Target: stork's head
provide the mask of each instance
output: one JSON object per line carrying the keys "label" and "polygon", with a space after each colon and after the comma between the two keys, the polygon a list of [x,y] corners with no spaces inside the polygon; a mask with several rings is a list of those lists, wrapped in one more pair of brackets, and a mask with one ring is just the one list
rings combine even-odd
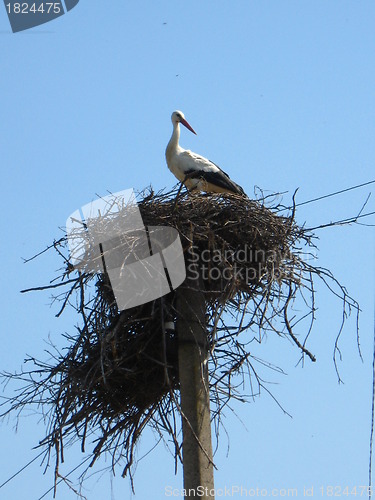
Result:
{"label": "stork's head", "polygon": [[194,130],[186,120],[184,115],[182,111],[177,110],[172,113],[171,119],[174,126],[174,127],[179,123],[181,123],[183,125],[193,133],[196,135],[196,133]]}

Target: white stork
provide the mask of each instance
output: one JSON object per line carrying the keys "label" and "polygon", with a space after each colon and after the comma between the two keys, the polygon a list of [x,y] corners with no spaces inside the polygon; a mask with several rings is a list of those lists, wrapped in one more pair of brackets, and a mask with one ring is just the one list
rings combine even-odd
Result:
{"label": "white stork", "polygon": [[241,195],[245,194],[242,188],[230,179],[228,175],[215,164],[209,160],[189,150],[186,150],[179,146],[180,128],[180,123],[190,130],[192,133],[197,134],[186,120],[184,114],[180,111],[174,111],[171,117],[173,128],[173,132],[166,149],[166,159],[168,167],[178,180],[184,183],[189,190],[193,190],[197,189],[201,191],[219,193],[233,193]]}

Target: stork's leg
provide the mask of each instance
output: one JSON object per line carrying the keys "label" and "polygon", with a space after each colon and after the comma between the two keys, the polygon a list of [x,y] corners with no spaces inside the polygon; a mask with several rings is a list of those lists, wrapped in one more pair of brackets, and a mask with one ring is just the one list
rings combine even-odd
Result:
{"label": "stork's leg", "polygon": [[172,213],[174,213],[177,203],[179,196],[183,186],[186,179],[185,177],[185,180],[180,182],[180,184],[179,189],[175,198],[175,201],[173,206]]}

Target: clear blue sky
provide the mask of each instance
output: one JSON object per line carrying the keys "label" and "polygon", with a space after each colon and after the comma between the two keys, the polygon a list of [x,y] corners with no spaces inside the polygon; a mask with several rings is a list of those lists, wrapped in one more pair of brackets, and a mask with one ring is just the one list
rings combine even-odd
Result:
{"label": "clear blue sky", "polygon": [[[48,336],[62,346],[61,333],[72,331],[73,317],[55,319],[56,306],[49,307],[49,294],[19,294],[20,289],[46,283],[61,263],[51,255],[24,266],[21,258],[33,255],[59,236],[69,214],[98,195],[129,188],[142,189],[151,183],[155,189],[169,188],[176,182],[165,165],[164,150],[171,133],[170,113],[177,108],[183,110],[198,136],[182,131],[181,144],[217,162],[251,196],[256,185],[266,192],[284,192],[287,204],[297,187],[299,202],[375,178],[375,3],[369,0],[259,1],[250,0],[203,2],[152,1],[145,2],[82,0],[69,14],[33,30],[12,35],[5,10],[0,7],[1,101],[2,242],[1,335],[0,369],[19,370],[26,353],[42,358]],[[270,336],[256,351],[256,355],[282,366],[288,377],[264,371],[264,377],[276,383],[270,388],[293,418],[286,417],[265,392],[250,405],[235,405],[236,416],[229,411],[224,421],[230,444],[224,433],[216,457],[216,487],[238,485],[247,488],[298,488],[298,496],[303,496],[303,487],[314,487],[315,497],[321,496],[320,487],[367,485],[372,376],[371,370],[374,304],[374,231],[372,227],[353,226],[320,230],[318,264],[331,270],[361,304],[360,330],[364,364],[357,355],[354,317],[348,320],[341,341],[343,360],[339,365],[345,385],[338,385],[332,360],[333,345],[341,319],[341,303],[317,283],[317,320],[308,345],[318,358],[315,364],[296,365],[300,355],[287,341]],[[21,419],[17,434],[13,431],[14,421],[0,427],[1,465],[0,484],[36,455],[32,448],[43,435],[44,427],[38,415]],[[135,475],[136,498],[163,499],[165,486],[182,487],[181,467],[175,477],[173,457],[161,445],[140,462]],[[300,208],[296,220],[309,226],[356,215],[372,186]],[[0,491],[0,498],[37,500],[53,483],[53,468],[44,475],[36,462]],[[130,483],[118,477],[111,482],[109,474],[98,474],[87,482],[86,496],[90,500],[130,498]],[[60,471],[67,473],[82,459],[79,450],[67,451],[67,462]],[[150,432],[139,446],[139,458],[153,446],[155,437]],[[75,495],[62,485],[57,498],[74,499]],[[372,197],[366,210],[375,210]]]}

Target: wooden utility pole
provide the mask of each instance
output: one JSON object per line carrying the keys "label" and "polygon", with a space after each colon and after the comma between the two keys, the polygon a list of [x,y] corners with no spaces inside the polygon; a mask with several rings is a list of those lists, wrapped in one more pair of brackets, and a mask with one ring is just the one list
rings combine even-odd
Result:
{"label": "wooden utility pole", "polygon": [[188,263],[187,268],[187,278],[177,291],[177,307],[179,318],[177,322],[178,342],[179,372],[182,416],[183,446],[182,445],[185,498],[200,498],[208,500],[214,499],[214,486],[213,463],[211,433],[209,384],[208,375],[208,363],[209,349],[207,338],[205,298],[202,289],[202,281],[199,276],[199,267]]}

